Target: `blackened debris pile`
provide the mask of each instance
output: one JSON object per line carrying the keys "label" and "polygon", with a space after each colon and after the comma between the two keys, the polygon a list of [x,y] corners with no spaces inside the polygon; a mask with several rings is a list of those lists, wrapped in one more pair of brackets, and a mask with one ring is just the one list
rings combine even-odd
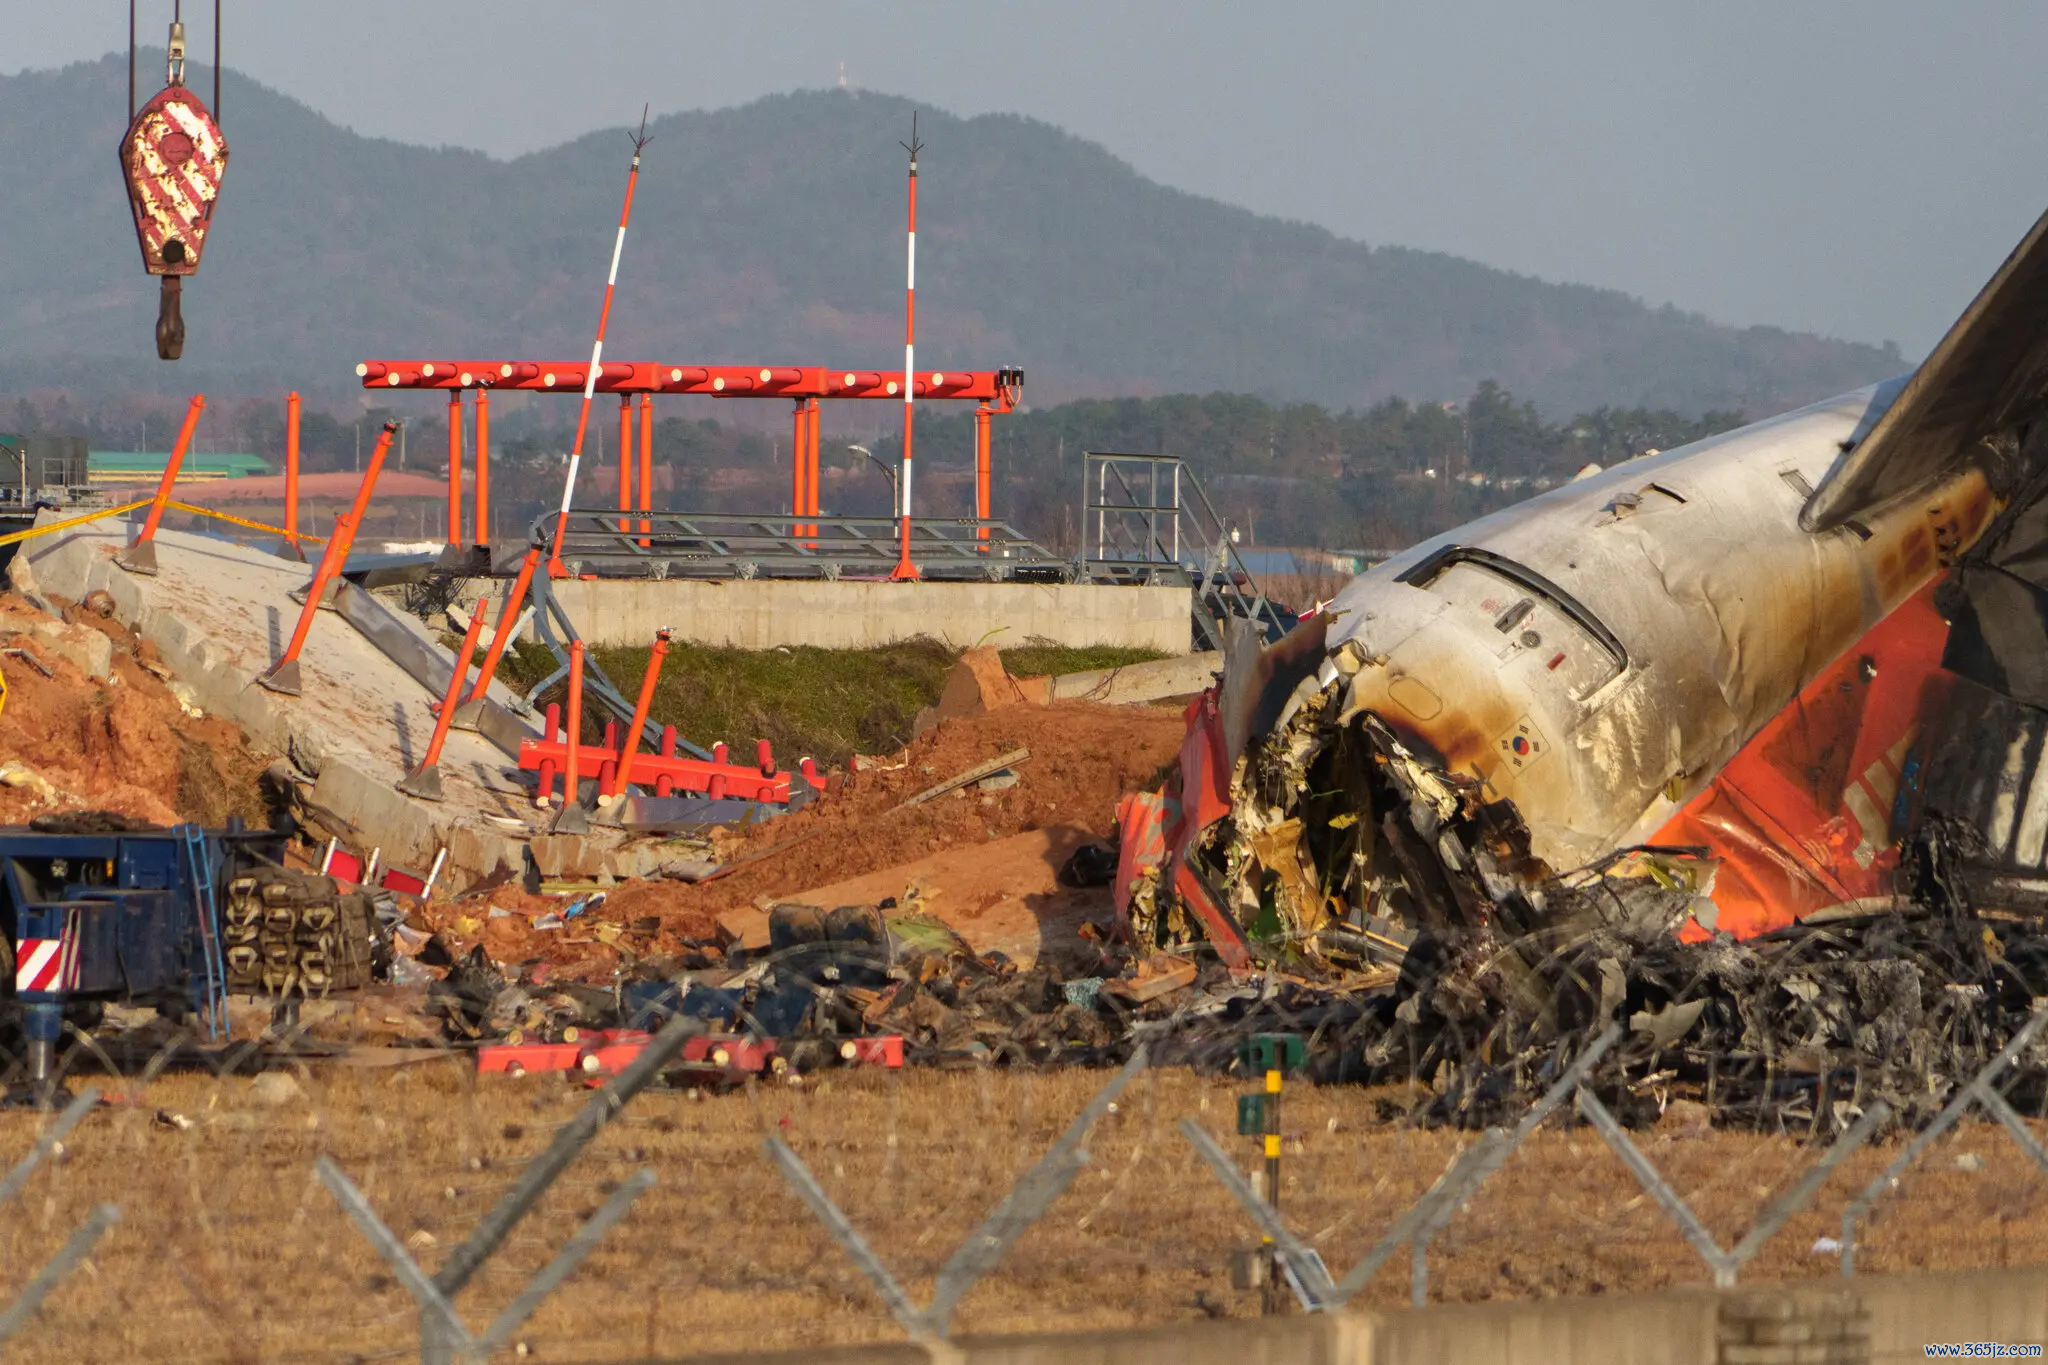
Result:
{"label": "blackened debris pile", "polygon": [[[1826,1134],[1844,1130],[1876,1100],[1888,1104],[1903,1127],[1921,1127],[1992,1059],[2048,999],[2048,926],[2034,919],[1908,908],[1800,924],[1746,941],[1681,942],[1666,934],[1593,932],[1511,983],[1507,973],[1460,981],[1404,982],[1404,1000],[1362,1021],[1338,1047],[1337,1076],[1362,1081],[1416,1080],[1434,1090],[1433,1115],[1462,1123],[1493,1123],[1524,1108],[1561,1058],[1572,1056],[1613,1020],[1629,1026],[1629,1042],[1608,1055],[1592,1075],[1597,1089],[1614,1098],[1625,1118],[1650,1120],[1677,1098],[1705,1104],[1722,1125]],[[2036,1043],[2000,1079],[2010,1101],[2029,1113],[2048,1101],[2048,1048]],[[1531,987],[1550,992],[1542,1009],[1523,1008]]]}

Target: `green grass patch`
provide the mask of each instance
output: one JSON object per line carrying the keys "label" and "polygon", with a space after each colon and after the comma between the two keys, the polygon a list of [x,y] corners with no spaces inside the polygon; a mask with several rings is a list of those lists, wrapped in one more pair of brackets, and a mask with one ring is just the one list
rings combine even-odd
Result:
{"label": "green grass patch", "polygon": [[[806,754],[829,766],[843,766],[853,753],[888,753],[908,742],[917,712],[935,703],[959,652],[927,638],[859,651],[796,647],[756,651],[674,643],[667,652],[652,708],[652,717],[703,748],[724,739],[735,754],[750,758],[755,741],[768,738],[780,763],[791,764]],[[1005,666],[1015,677],[1064,673],[1121,666],[1162,656],[1137,649],[1031,646],[1001,651]],[[556,671],[555,659],[545,647],[528,641],[509,650],[499,668],[505,682],[523,692]],[[627,697],[637,697],[651,651],[646,646],[594,649],[596,663]],[[540,701],[560,700],[565,690],[559,682]],[[460,639],[446,638],[449,648],[459,648]]]}
{"label": "green grass patch", "polygon": [[1166,657],[1157,651],[1116,646],[1070,647],[1051,645],[1005,648],[1000,652],[1006,669],[1013,677],[1054,675],[1119,667]]}

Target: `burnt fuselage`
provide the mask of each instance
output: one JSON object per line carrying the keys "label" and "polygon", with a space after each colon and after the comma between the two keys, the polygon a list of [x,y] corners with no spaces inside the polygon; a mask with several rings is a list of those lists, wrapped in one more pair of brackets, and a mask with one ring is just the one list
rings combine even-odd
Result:
{"label": "burnt fuselage", "polygon": [[1528,828],[1532,853],[1560,873],[1648,839],[1811,680],[1982,535],[1997,507],[1984,473],[1971,468],[1830,531],[1802,530],[1800,512],[1825,475],[1880,417],[1901,386],[1895,381],[1813,405],[1691,446],[1625,462],[1421,544],[1357,578],[1333,602],[1325,683],[1344,687],[1343,712],[1371,711],[1451,771],[1480,778],[1490,796],[1512,800]]}

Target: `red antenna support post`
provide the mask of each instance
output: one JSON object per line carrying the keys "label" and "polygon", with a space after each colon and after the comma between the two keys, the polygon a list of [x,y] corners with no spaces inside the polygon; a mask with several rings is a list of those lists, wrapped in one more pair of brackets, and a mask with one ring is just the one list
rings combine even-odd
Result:
{"label": "red antenna support post", "polygon": [[116,563],[131,572],[153,576],[158,570],[154,538],[200,416],[205,407],[204,396],[195,394],[190,401],[188,409],[162,475],[142,530],[136,541],[115,556]]}
{"label": "red antenna support post", "polygon": [[[639,509],[643,512],[651,511],[652,445],[653,431],[653,396],[649,394],[639,398]],[[646,549],[650,543],[646,537],[651,530],[651,522],[644,518],[639,521],[639,529],[642,534],[641,547]]]}
{"label": "red antenna support post", "polygon": [[[813,396],[806,400],[808,415],[808,438],[804,458],[806,467],[807,511],[812,516],[819,515],[821,506],[819,460],[821,413],[817,397]],[[814,537],[819,530],[815,523],[808,523],[806,533]],[[816,548],[816,541],[811,541],[810,548]]]}
{"label": "red antenna support post", "polygon": [[[978,404],[976,415],[976,517],[985,524],[991,517],[991,450],[990,445],[992,409],[986,400]],[[990,529],[984,524],[978,528],[977,537],[985,554]]]}
{"label": "red antenna support post", "polygon": [[298,536],[298,516],[300,456],[301,400],[298,391],[290,391],[287,398],[287,416],[285,482],[283,517],[283,542],[279,550],[285,557],[303,561],[303,553]]}
{"label": "red antenna support post", "polygon": [[338,521],[328,540],[308,590],[297,625],[282,657],[256,681],[267,690],[294,697],[301,694],[301,672],[298,659],[329,584],[343,566],[356,531],[367,508],[377,478],[400,424],[394,421],[384,424],[351,508]]}
{"label": "red antenna support post", "polygon": [[486,605],[480,600],[474,605],[461,649],[453,661],[450,680],[439,708],[429,745],[419,765],[396,785],[399,792],[420,799],[439,802],[444,799],[443,787],[438,768],[438,762],[460,700],[460,694],[480,633]]}
{"label": "red antenna support post", "polygon": [[[618,506],[622,513],[633,509],[634,419],[631,394],[621,394],[619,405],[619,428],[617,448],[618,466]],[[631,529],[630,520],[622,517],[618,524],[618,532],[625,533]]]}
{"label": "red antenna support post", "polygon": [[447,517],[446,538],[447,557],[452,560],[463,554],[462,525],[463,521],[462,490],[463,419],[461,390],[450,392],[447,411],[448,429]]}
{"label": "red antenna support post", "polygon": [[597,799],[601,809],[615,803],[630,781],[630,770],[638,751],[670,639],[670,631],[664,629],[659,631],[653,644],[632,720],[622,744],[619,761]]}
{"label": "red antenna support post", "polygon": [[[489,436],[489,389],[479,389],[477,393],[475,421],[476,425],[475,447],[476,451],[475,508],[474,531],[476,544],[487,551],[490,543],[488,458]],[[488,569],[488,554],[486,554],[486,569]]]}

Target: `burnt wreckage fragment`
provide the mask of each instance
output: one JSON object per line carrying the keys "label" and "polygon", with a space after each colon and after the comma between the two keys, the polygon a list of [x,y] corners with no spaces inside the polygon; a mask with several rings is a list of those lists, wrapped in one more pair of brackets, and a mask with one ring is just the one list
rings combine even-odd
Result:
{"label": "burnt wreckage fragment", "polygon": [[[1842,1129],[1876,1097],[1909,1122],[1939,1105],[2013,1037],[2048,983],[2048,445],[2040,419],[2048,413],[2048,215],[2042,218],[1915,373],[1670,452],[1647,452],[1408,550],[1360,576],[1320,615],[1268,650],[1247,634],[1230,642],[1222,684],[1191,705],[1177,779],[1120,811],[1119,915],[1141,949],[1205,940],[1239,974],[1318,976],[1374,1002],[1351,1024],[1321,1035],[1343,1074],[1430,1082],[1445,1114],[1475,1118],[1507,1102],[1614,1019],[1630,1025],[1633,1043],[1602,1062],[1603,1085],[1639,1107],[1686,1095],[1743,1121]],[[2045,1058],[2040,1047],[2019,1058],[2017,1087],[2040,1098]]]}

